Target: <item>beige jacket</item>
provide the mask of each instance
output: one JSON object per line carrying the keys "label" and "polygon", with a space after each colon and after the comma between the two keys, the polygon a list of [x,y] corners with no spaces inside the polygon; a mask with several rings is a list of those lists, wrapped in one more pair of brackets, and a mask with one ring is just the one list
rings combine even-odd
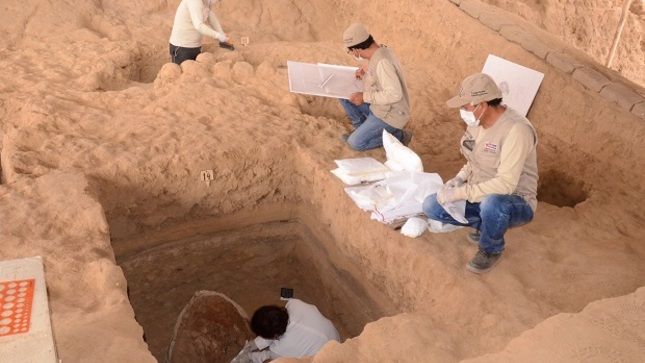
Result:
{"label": "beige jacket", "polygon": [[461,141],[461,151],[468,161],[457,175],[468,182],[463,186],[456,189],[458,196],[471,202],[479,202],[486,196],[492,194],[513,194],[521,196],[531,207],[534,212],[537,207],[537,189],[538,175],[536,149],[538,139],[535,129],[527,119],[509,107],[500,117],[491,128],[485,130],[482,126],[474,127],[468,127]]}
{"label": "beige jacket", "polygon": [[410,106],[407,85],[399,62],[392,51],[382,45],[373,55],[370,59],[368,64],[368,68],[364,78],[365,88],[363,98],[366,103],[370,103],[370,109],[373,114],[390,125],[397,128],[402,129],[408,122],[410,111]]}

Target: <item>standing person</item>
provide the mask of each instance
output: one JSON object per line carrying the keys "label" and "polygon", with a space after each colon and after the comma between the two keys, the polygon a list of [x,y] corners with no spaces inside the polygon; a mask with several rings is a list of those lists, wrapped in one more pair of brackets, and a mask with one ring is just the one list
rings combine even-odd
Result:
{"label": "standing person", "polygon": [[407,146],[412,138],[412,132],[408,130],[403,130],[408,121],[410,112],[410,106],[407,86],[401,66],[393,52],[384,45],[377,44],[366,28],[361,23],[355,23],[346,29],[343,35],[344,44],[350,53],[359,61],[367,59],[368,63],[357,70],[356,77],[364,79],[365,91],[351,94],[349,99],[339,99],[355,129],[354,133],[341,135],[341,139],[346,142],[354,149],[360,151],[382,147],[382,131],[386,130]]}
{"label": "standing person", "polygon": [[[502,93],[492,78],[484,73],[476,73],[463,80],[459,94],[446,102],[449,108],[460,108],[461,117],[468,126],[461,140],[461,152],[468,161],[454,178],[447,181],[437,194],[430,195],[425,200],[422,208],[428,218],[450,224],[473,227],[477,231],[468,235],[468,240],[479,245],[479,250],[467,267],[471,272],[482,273],[489,271],[499,260],[505,247],[504,235],[508,228],[528,223],[533,219],[537,204],[537,190],[538,172],[536,156],[537,134],[530,121],[515,111],[501,104]],[[465,218],[469,220],[467,224],[458,222],[445,211],[442,205],[460,200],[466,200]]]}
{"label": "standing person", "polygon": [[323,316],[314,305],[308,304],[300,300],[291,298],[287,303],[285,307],[281,307],[272,305],[260,307],[253,315],[251,321],[251,329],[258,337],[249,343],[232,362],[239,363],[260,363],[282,357],[300,358],[314,355],[330,340],[340,341],[339,335],[332,322]]}
{"label": "standing person", "polygon": [[187,59],[194,60],[201,53],[202,37],[205,35],[216,39],[221,43],[229,43],[229,38],[224,32],[217,18],[209,8],[219,0],[182,0],[177,9],[169,42],[170,55],[173,63],[180,64]]}

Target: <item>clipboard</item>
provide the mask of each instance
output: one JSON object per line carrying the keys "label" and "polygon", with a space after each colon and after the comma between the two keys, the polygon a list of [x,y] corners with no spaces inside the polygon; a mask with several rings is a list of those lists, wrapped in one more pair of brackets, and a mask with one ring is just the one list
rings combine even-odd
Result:
{"label": "clipboard", "polygon": [[320,63],[319,64],[287,61],[290,92],[327,97],[349,99],[350,94],[364,91],[364,84],[362,80],[355,78],[355,73],[358,69],[358,67],[343,66]]}

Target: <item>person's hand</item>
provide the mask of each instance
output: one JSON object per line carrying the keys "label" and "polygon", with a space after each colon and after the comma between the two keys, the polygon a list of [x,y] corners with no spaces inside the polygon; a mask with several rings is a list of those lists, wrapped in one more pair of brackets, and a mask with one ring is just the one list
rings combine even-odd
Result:
{"label": "person's hand", "polygon": [[457,188],[447,188],[444,186],[438,191],[437,196],[437,200],[440,205],[445,205],[443,204],[454,202],[461,199],[457,195]]}
{"label": "person's hand", "polygon": [[257,347],[254,340],[251,340],[246,342],[245,346],[243,348],[238,354],[231,362],[232,363],[251,363],[252,361],[251,354],[253,350],[257,349]]}
{"label": "person's hand", "polygon": [[230,41],[230,37],[227,34],[219,33],[218,34],[216,37],[217,40],[224,43],[228,43]]}
{"label": "person's hand", "polygon": [[251,352],[246,352],[242,351],[235,357],[231,360],[231,363],[252,363]]}
{"label": "person's hand", "polygon": [[364,103],[363,97],[363,93],[361,92],[357,92],[359,93],[355,93],[351,94],[349,99],[350,101],[351,102],[356,105],[359,106]]}
{"label": "person's hand", "polygon": [[465,182],[461,177],[457,176],[447,181],[444,185],[444,187],[448,189],[462,186]]}
{"label": "person's hand", "polygon": [[363,65],[362,65],[356,70],[355,74],[355,78],[358,79],[362,79],[365,74],[365,71]]}

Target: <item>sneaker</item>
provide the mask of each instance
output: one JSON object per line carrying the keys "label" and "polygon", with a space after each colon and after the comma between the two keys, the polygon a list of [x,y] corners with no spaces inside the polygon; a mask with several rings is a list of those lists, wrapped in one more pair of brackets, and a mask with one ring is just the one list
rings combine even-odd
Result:
{"label": "sneaker", "polygon": [[348,139],[350,135],[349,133],[344,133],[340,135],[339,138],[342,142],[347,142]]}
{"label": "sneaker", "polygon": [[481,236],[480,232],[478,231],[474,232],[467,235],[467,241],[473,244],[479,244],[479,243]]}
{"label": "sneaker", "polygon": [[490,253],[480,249],[472,260],[468,264],[466,268],[472,272],[480,274],[488,271],[492,269],[497,263],[502,256],[502,252],[496,253]]}
{"label": "sneaker", "polygon": [[402,130],[403,134],[403,136],[401,142],[404,146],[407,146],[410,142],[413,136],[412,131],[408,130]]}

